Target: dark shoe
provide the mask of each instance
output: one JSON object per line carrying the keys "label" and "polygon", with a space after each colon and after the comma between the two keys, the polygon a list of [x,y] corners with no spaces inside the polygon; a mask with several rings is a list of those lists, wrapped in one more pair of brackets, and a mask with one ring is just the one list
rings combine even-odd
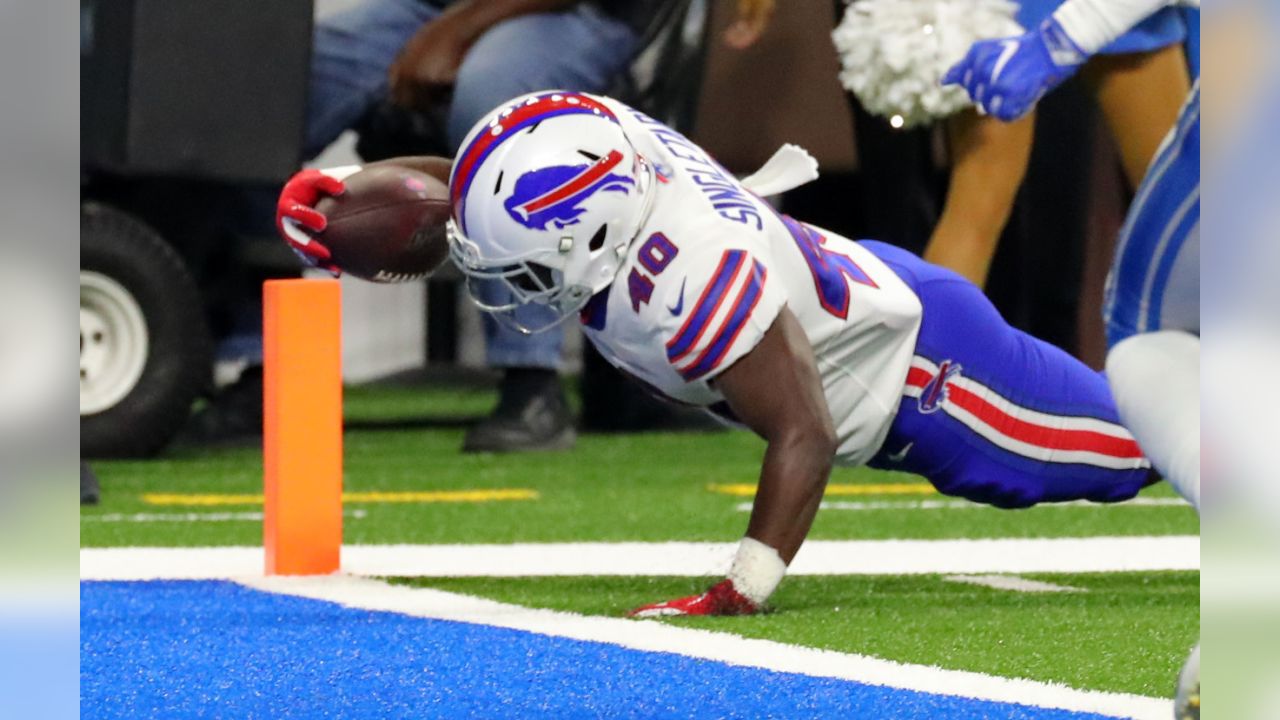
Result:
{"label": "dark shoe", "polygon": [[246,444],[261,441],[263,430],[263,371],[261,366],[253,366],[245,369],[234,383],[225,388],[209,402],[207,406],[191,416],[179,439],[183,444],[200,445]]}
{"label": "dark shoe", "polygon": [[80,466],[80,505],[97,505],[100,501],[100,491],[99,482],[96,476],[85,462],[81,461]]}
{"label": "dark shoe", "polygon": [[558,377],[554,371],[538,369],[512,368],[506,371],[500,389],[499,403],[493,414],[468,430],[464,439],[462,451],[466,453],[492,452],[496,453],[513,452],[564,450],[572,448],[577,438],[570,410]]}

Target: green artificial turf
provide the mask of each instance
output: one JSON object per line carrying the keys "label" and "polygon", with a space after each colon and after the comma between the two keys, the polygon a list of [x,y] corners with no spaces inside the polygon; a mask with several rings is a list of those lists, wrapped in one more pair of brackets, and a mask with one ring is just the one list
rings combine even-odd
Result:
{"label": "green artificial turf", "polygon": [[[708,484],[755,482],[764,443],[743,432],[582,436],[573,452],[518,455],[461,455],[461,429],[417,430],[348,432],[345,439],[345,485],[350,491],[524,488],[539,492],[537,500],[444,504],[347,504],[368,514],[345,522],[345,540],[350,543],[495,543],[521,541],[734,540],[742,534],[748,516],[736,507],[750,499],[710,493]],[[86,546],[254,544],[261,541],[261,524],[253,521],[105,522],[98,518],[143,513],[195,513],[251,511],[259,506],[176,507],[147,505],[140,497],[145,493],[261,493],[261,452],[255,449],[175,452],[159,460],[95,463],[103,488],[102,504],[81,510],[81,543]],[[982,507],[930,510],[822,511],[811,537],[831,539],[1013,537],[1174,534],[1198,533],[1198,517],[1186,507],[1048,506],[1015,512]],[[862,469],[837,469],[832,483],[917,482],[917,478]],[[920,496],[856,496],[837,500],[913,500]],[[1151,496],[1171,496],[1167,487],[1157,485],[1146,492]]]}
{"label": "green artificial turf", "polygon": [[344,418],[349,422],[362,423],[433,420],[437,422],[458,421],[482,417],[491,410],[496,400],[496,395],[492,388],[472,379],[447,383],[436,382],[430,385],[372,384],[345,387],[343,401]]}
{"label": "green artificial turf", "polygon": [[[709,484],[754,483],[765,444],[751,434],[740,431],[583,435],[572,452],[465,456],[460,451],[465,419],[483,416],[496,400],[493,388],[472,378],[425,385],[366,385],[345,390],[345,412],[351,427],[388,429],[349,429],[345,435],[345,488],[350,491],[405,491],[505,488],[532,489],[540,496],[535,500],[448,504],[347,504],[365,514],[345,521],[347,543],[478,543],[578,541],[734,540],[742,534],[748,516],[737,507],[751,499],[710,493]],[[236,449],[176,448],[153,460],[94,462],[104,491],[101,505],[81,509],[81,544],[87,546],[168,545],[241,545],[261,543],[261,523],[250,520],[188,520],[212,513],[241,513],[260,509],[252,504],[204,507],[158,506],[142,502],[145,493],[255,494],[262,490],[262,453],[256,446]],[[819,515],[811,537],[830,539],[1014,537],[1197,534],[1198,518],[1188,507],[1093,506],[1045,507],[1017,512],[974,506],[964,509],[847,511],[826,510]],[[920,478],[861,469],[836,469],[831,483],[920,482]],[[836,500],[916,500],[920,495],[832,497]],[[127,517],[139,514],[184,516],[180,521],[136,522]],[[1145,496],[1172,497],[1168,486],[1156,485]]]}
{"label": "green artificial turf", "polygon": [[[937,576],[800,576],[787,578],[773,598],[773,612],[752,617],[674,618],[644,622],[662,622],[906,662],[1067,684],[1072,687],[1169,697],[1178,668],[1199,635],[1199,572],[1054,574],[1024,576],[1086,590],[1073,593],[1022,593],[948,582]],[[619,616],[637,605],[702,592],[710,582],[700,578],[557,577],[553,578],[397,578],[392,582],[483,596],[504,602],[592,615]]]}
{"label": "green artificial turf", "polygon": [[[345,484],[347,491],[405,491],[512,488],[536,490],[536,500],[448,504],[347,503],[347,510],[364,514],[344,520],[346,543],[477,543],[579,541],[737,540],[746,526],[747,514],[738,507],[751,499],[709,492],[709,484],[754,483],[765,445],[744,432],[583,435],[571,453],[463,456],[459,451],[466,421],[486,414],[494,403],[494,392],[480,383],[452,383],[436,387],[367,386],[346,391]],[[1198,634],[1198,573],[1033,576],[1089,590],[1085,593],[1033,595],[948,583],[937,577],[793,577],[784,582],[775,598],[776,611],[759,617],[680,619],[662,621],[910,662],[1065,683],[1078,687],[1167,696],[1179,662]],[[163,546],[252,545],[262,542],[261,521],[210,517],[260,510],[253,504],[194,507],[150,505],[141,500],[145,493],[257,494],[263,489],[261,451],[251,447],[222,450],[177,448],[154,460],[94,462],[104,491],[101,506],[81,508],[81,546]],[[1015,512],[967,505],[966,509],[822,511],[810,537],[824,539],[952,538],[1197,534],[1198,518],[1188,507],[1117,506],[1050,506]],[[616,616],[639,604],[702,591],[708,580],[693,578],[470,578],[403,581],[537,607]],[[863,469],[836,469],[832,483],[902,483],[921,479]],[[918,494],[830,497],[843,501],[922,499]],[[179,515],[178,521],[136,522],[136,516]],[[1173,497],[1166,485],[1145,490],[1144,497]]]}

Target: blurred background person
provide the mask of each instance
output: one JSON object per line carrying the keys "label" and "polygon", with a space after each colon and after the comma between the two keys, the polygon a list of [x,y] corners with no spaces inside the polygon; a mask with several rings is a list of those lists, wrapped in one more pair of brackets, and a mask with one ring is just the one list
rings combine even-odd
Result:
{"label": "blurred background person", "polygon": [[[976,113],[962,93],[940,86],[941,75],[977,39],[1015,34],[1023,27],[1037,27],[1058,4],[1055,0],[1024,0],[1017,4],[1000,0],[957,0],[945,4],[892,0],[862,0],[849,4],[833,36],[843,60],[842,81],[864,108],[879,119],[859,122],[858,131],[882,136],[903,129],[942,121],[951,165],[943,204],[922,255],[928,260],[952,268],[980,286],[985,286],[999,239],[1007,224],[1030,162],[1036,115],[1031,113],[1010,124]],[[1187,57],[1181,44],[1188,38],[1185,14],[1168,7],[1101,49],[1082,74],[1119,146],[1122,167],[1130,187],[1135,188],[1175,118],[1190,86]],[[891,146],[906,156],[903,163],[884,145],[864,155],[889,181],[883,192],[904,197],[917,215],[932,212],[922,174],[915,170],[931,154],[920,139],[895,138]],[[862,137],[858,147],[869,148],[867,137]]]}
{"label": "blurred background person", "polygon": [[[362,0],[343,10],[319,17],[315,30],[303,156],[314,158],[347,130],[358,129],[363,134],[358,150],[368,161],[412,151],[452,156],[466,131],[488,110],[511,97],[549,86],[600,93],[608,89],[632,58],[655,2],[639,0],[602,3],[568,0]],[[466,432],[463,451],[486,452],[563,449],[573,446],[576,429],[560,380],[562,334],[549,332],[527,337],[485,318],[486,363],[502,371],[498,402],[492,414]],[[195,420],[196,436],[211,437],[227,434],[255,435],[261,432],[261,371],[252,366],[218,406]]]}

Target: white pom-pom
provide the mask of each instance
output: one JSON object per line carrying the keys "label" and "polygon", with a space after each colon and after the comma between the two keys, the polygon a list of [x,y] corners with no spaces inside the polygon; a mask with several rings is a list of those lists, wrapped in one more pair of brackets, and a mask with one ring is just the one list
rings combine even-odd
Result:
{"label": "white pom-pom", "polygon": [[844,87],[854,93],[868,112],[891,119],[895,127],[912,127],[944,118],[972,104],[966,92],[958,86],[943,87],[939,81],[948,69],[965,56],[974,40],[1022,34],[1023,30],[1015,19],[1017,4],[1008,0],[858,0],[850,4],[832,36],[843,66],[839,76]]}

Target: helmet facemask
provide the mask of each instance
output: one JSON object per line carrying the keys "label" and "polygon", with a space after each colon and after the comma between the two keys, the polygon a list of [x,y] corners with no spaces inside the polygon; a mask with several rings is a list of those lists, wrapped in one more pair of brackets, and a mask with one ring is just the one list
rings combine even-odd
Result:
{"label": "helmet facemask", "polygon": [[[536,251],[527,257],[513,258],[501,264],[489,264],[475,255],[475,245],[461,236],[454,223],[449,221],[450,256],[464,274],[468,293],[474,304],[504,326],[524,334],[532,334],[551,329],[578,312],[592,296],[593,290],[588,285],[566,283],[564,270],[552,264],[554,252]],[[547,307],[548,313],[542,313],[516,312],[528,306]],[[497,283],[505,293],[493,291],[491,283]],[[537,320],[531,322],[528,316],[534,316]]]}

